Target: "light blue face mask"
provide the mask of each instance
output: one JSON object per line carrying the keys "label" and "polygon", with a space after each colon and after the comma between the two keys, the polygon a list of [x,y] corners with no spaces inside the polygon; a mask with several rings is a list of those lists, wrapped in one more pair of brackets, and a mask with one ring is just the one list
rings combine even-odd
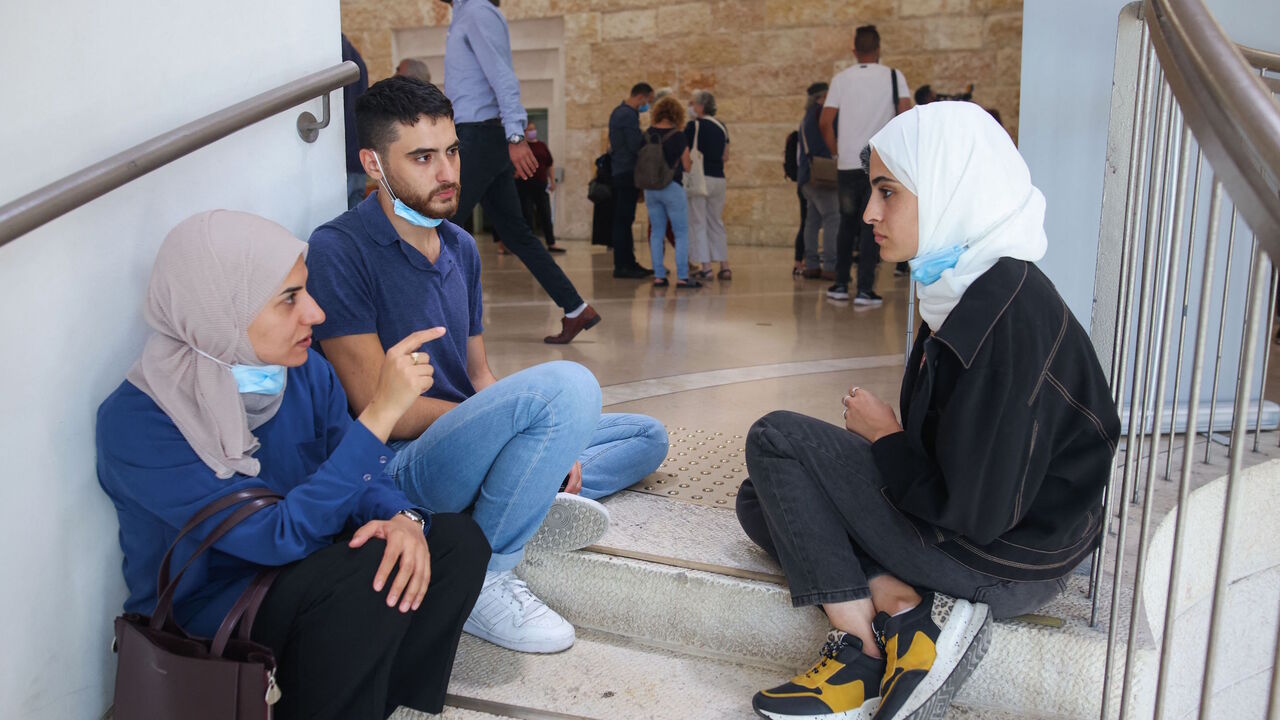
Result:
{"label": "light blue face mask", "polygon": [[287,372],[287,368],[280,365],[268,365],[258,366],[239,364],[228,364],[196,348],[191,348],[198,353],[229,369],[237,383],[238,391],[243,394],[277,395],[284,391]]}
{"label": "light blue face mask", "polygon": [[930,285],[937,281],[945,270],[954,268],[962,254],[969,249],[969,244],[966,243],[919,256],[910,260],[911,276],[913,280],[924,285]]}
{"label": "light blue face mask", "polygon": [[647,102],[638,108],[638,112],[642,113],[647,112],[650,108],[650,104]]}
{"label": "light blue face mask", "polygon": [[388,194],[394,201],[393,208],[394,213],[411,224],[419,227],[430,228],[438,227],[444,219],[430,218],[411,208],[398,198],[390,188],[386,179],[386,175],[381,165],[378,155],[374,153],[376,163],[382,177],[380,182]]}

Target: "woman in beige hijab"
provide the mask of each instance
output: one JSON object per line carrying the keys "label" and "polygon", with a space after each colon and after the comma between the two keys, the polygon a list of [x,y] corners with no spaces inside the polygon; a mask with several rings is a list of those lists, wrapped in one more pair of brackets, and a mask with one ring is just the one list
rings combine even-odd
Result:
{"label": "woman in beige hijab", "polygon": [[[310,350],[312,326],[324,321],[324,313],[306,291],[305,245],[276,223],[245,213],[212,210],[175,226],[161,247],[152,273],[145,313],[153,333],[127,379],[98,409],[98,479],[117,509],[128,594],[125,611],[149,615],[156,607],[156,578],[162,556],[191,516],[215,499],[249,488],[268,488],[284,499],[246,518],[196,561],[179,584],[174,603],[176,620],[192,635],[211,636],[238,596],[263,567],[281,567],[253,626],[253,639],[274,650],[282,698],[275,709],[277,718],[384,718],[400,704],[427,712],[440,712],[460,632],[479,591],[490,549],[483,535],[469,516],[432,514],[413,506],[382,472],[394,452],[385,443],[392,426],[432,381],[431,364],[419,347],[444,332],[438,328],[416,332],[387,352],[374,401],[354,422],[347,413],[347,400],[329,363]],[[216,514],[178,544],[174,559],[181,563],[228,512]]]}

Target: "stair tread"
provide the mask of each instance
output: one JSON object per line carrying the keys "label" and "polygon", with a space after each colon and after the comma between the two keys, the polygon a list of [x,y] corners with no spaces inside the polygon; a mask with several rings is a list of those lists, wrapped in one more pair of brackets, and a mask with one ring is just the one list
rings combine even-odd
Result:
{"label": "stair tread", "polygon": [[[552,655],[531,655],[509,651],[464,634],[449,691],[455,695],[590,718],[650,718],[654,720],[700,718],[708,720],[755,717],[750,699],[757,690],[783,682],[788,674],[772,669],[665,649],[600,632],[579,629],[577,642],[570,650]],[[947,717],[956,720],[1006,720],[1028,716],[996,710],[956,706]],[[469,720],[483,716],[465,715],[451,707],[443,714],[447,720]]]}

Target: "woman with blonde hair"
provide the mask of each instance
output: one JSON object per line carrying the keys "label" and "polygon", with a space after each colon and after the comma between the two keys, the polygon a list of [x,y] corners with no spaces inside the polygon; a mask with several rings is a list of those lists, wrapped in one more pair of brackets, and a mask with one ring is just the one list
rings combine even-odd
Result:
{"label": "woman with blonde hair", "polygon": [[[666,287],[670,284],[664,264],[664,231],[669,220],[675,236],[677,288],[697,288],[703,285],[689,276],[689,234],[688,203],[682,183],[682,174],[690,168],[691,160],[688,142],[682,130],[685,117],[684,108],[676,97],[668,95],[657,102],[651,112],[652,126],[645,131],[645,143],[637,163],[637,187],[645,187],[644,196],[650,223],[650,248],[655,276],[654,287]],[[646,154],[655,157],[659,149],[668,172],[654,173],[655,177],[672,178],[658,188],[653,178],[641,178],[641,174],[651,169],[645,159]]]}

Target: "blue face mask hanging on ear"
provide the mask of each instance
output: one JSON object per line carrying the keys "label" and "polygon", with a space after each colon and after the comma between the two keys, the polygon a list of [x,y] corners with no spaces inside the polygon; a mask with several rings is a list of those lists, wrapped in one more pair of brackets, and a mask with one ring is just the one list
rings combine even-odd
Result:
{"label": "blue face mask hanging on ear", "polygon": [[924,285],[930,285],[937,281],[945,270],[955,267],[960,257],[970,246],[966,243],[919,256],[910,260],[911,276],[913,280]]}
{"label": "blue face mask hanging on ear", "polygon": [[270,365],[258,366],[239,364],[228,364],[198,349],[193,347],[197,353],[206,357],[229,369],[237,383],[238,391],[243,394],[278,395],[284,390],[287,370],[283,365]]}
{"label": "blue face mask hanging on ear", "polygon": [[386,179],[386,175],[381,165],[379,156],[375,151],[374,155],[381,177],[380,183],[394,202],[393,210],[395,214],[415,226],[427,228],[436,228],[444,221],[438,218],[429,218],[403,203],[390,188]]}

